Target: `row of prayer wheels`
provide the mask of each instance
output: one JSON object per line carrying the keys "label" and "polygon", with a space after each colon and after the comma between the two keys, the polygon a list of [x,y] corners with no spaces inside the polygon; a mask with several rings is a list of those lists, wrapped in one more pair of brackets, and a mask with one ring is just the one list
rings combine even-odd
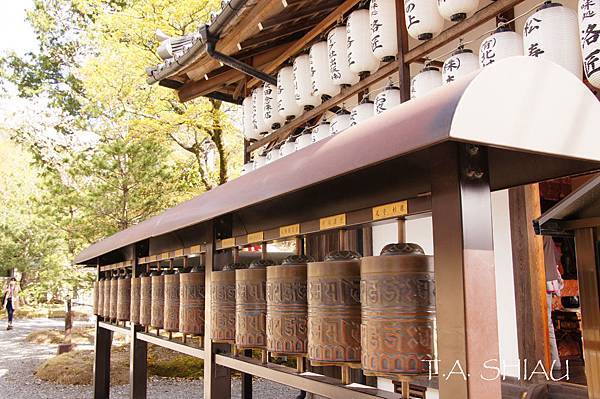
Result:
{"label": "row of prayer wheels", "polygon": [[186,334],[204,336],[204,326],[205,286],[204,271],[199,267],[195,267],[188,271],[184,270],[180,272],[169,269],[162,271],[154,271],[149,274],[144,273],[139,277],[133,278],[126,273],[98,280],[94,285],[94,313],[108,320],[115,321],[127,321],[144,326],[164,330],[170,332],[180,332]]}
{"label": "row of prayer wheels", "polygon": [[390,244],[384,248],[380,256],[360,258],[359,254],[349,251],[338,251],[329,254],[323,262],[315,262],[306,256],[290,256],[278,266],[267,260],[253,261],[248,268],[239,264],[232,264],[213,274],[211,294],[211,335],[214,341],[234,344],[239,349],[263,349],[277,355],[306,356],[313,365],[354,365],[363,369],[365,374],[400,379],[429,372],[430,360],[435,359],[435,291],[433,257],[426,255],[417,244]]}

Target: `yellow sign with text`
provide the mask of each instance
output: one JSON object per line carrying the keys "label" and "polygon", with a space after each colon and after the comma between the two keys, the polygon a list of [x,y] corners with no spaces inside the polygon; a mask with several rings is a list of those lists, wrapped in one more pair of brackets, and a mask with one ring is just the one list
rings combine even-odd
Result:
{"label": "yellow sign with text", "polygon": [[235,246],[235,238],[229,238],[227,239],[223,239],[221,243],[222,244],[221,247],[224,248],[230,248]]}
{"label": "yellow sign with text", "polygon": [[252,243],[261,242],[264,240],[264,233],[262,232],[256,232],[247,235],[247,242],[248,244]]}
{"label": "yellow sign with text", "polygon": [[325,230],[335,228],[342,227],[346,225],[346,214],[338,214],[340,215],[336,215],[320,219],[320,230]]}
{"label": "yellow sign with text", "polygon": [[279,237],[281,238],[286,237],[295,236],[300,234],[300,224],[293,224],[295,225],[291,225],[280,227],[279,232]]}
{"label": "yellow sign with text", "polygon": [[372,208],[373,220],[379,220],[391,218],[404,216],[408,214],[408,210],[407,201],[396,202]]}

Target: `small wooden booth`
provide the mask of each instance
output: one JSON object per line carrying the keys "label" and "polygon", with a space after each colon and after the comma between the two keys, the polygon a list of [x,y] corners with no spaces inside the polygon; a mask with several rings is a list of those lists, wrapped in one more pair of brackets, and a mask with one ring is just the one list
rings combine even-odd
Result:
{"label": "small wooden booth", "polygon": [[[509,25],[530,6],[529,2],[502,0],[483,4],[473,13],[455,16],[460,22],[446,25],[439,34],[422,43],[407,39],[404,1],[396,3],[398,28],[396,57],[385,57],[376,71],[361,75],[356,83],[348,85],[270,131],[246,142],[246,160],[288,143],[288,139],[344,107],[344,102],[364,103],[373,86],[389,78],[399,87],[402,104],[264,165],[202,195],[87,248],[75,262],[97,266],[99,302],[106,308],[112,280],[131,278],[131,320],[115,320],[98,307],[94,377],[94,398],[109,398],[111,333],[116,332],[131,336],[130,397],[144,399],[147,393],[147,342],[204,359],[204,399],[231,398],[231,369],[242,373],[242,397],[252,398],[252,376],[264,378],[326,398],[423,398],[426,388],[436,386],[442,399],[501,399],[503,378],[489,374],[489,362],[499,358],[499,344],[490,192],[541,181],[600,170],[600,103],[591,90],[565,68],[546,60],[519,56],[502,60],[436,89],[434,94],[409,100],[411,69],[465,34],[501,19]],[[367,2],[357,1],[256,1],[230,0],[208,26],[190,38],[184,50],[150,71],[148,80],[177,90],[181,102],[201,96],[241,104],[253,88],[275,83],[274,73]],[[418,293],[393,301],[412,286],[405,281],[397,285],[392,271],[388,283],[366,287],[365,260],[374,256],[369,227],[392,221],[402,221],[432,216],[434,258],[420,258]],[[282,291],[289,293],[285,305],[301,319],[292,321],[295,346],[269,352],[269,328],[273,329],[272,304],[281,305]],[[284,277],[287,265],[307,264],[307,280],[294,276],[292,285],[275,287],[268,278],[271,262],[282,263]],[[422,326],[378,332],[364,322],[379,322],[388,309],[398,319],[409,317],[425,320]],[[364,374],[405,381],[397,393],[380,390],[371,385]],[[291,352],[296,359],[296,369],[270,362],[270,357]],[[437,367],[430,377],[413,378],[422,371],[416,364],[435,358]],[[590,326],[600,318],[599,307],[587,306]],[[389,254],[401,258],[409,247],[394,246]],[[588,362],[588,375],[600,375],[598,362]],[[334,364],[341,369],[326,376],[319,367]],[[600,393],[592,380],[588,397],[597,399]],[[423,299],[406,311],[404,303],[417,297]],[[344,278],[327,272],[340,264]],[[410,333],[421,345],[404,345]],[[253,360],[251,349],[263,350],[262,358]],[[277,245],[287,248],[287,254],[269,250]],[[400,342],[390,354],[388,342]],[[334,292],[335,301],[320,294]],[[317,264],[324,272],[311,274]],[[364,330],[372,338],[360,340]]]}

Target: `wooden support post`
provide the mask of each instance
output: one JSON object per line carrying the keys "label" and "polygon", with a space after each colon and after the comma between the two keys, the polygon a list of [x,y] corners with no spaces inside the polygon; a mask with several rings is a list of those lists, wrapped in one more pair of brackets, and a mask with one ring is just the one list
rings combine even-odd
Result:
{"label": "wooden support post", "polygon": [[548,317],[546,291],[546,278],[544,260],[543,239],[534,232],[532,220],[541,215],[539,189],[538,184],[509,188],[509,198],[511,241],[513,261],[517,330],[519,357],[523,362],[526,358],[528,364],[534,365],[541,360],[546,368],[550,366],[550,351]]}
{"label": "wooden support post", "polygon": [[[205,301],[205,324],[204,347],[205,352],[204,367],[204,399],[231,399],[231,374],[229,369],[222,366],[218,366],[215,362],[215,354],[229,352],[230,349],[228,344],[213,344],[211,334],[212,313],[210,297]],[[214,269],[215,251],[215,235],[214,226],[211,226],[211,235],[209,241],[206,245],[205,280],[205,291],[207,294],[211,292],[212,282],[212,273]]]}
{"label": "wooden support post", "polygon": [[399,219],[397,220],[398,226],[398,243],[406,243],[406,220],[404,219]]}
{"label": "wooden support post", "polygon": [[[95,328],[95,353],[93,371],[93,383],[94,399],[108,399],[110,392],[110,356],[112,340],[112,332],[108,330],[104,329],[99,326],[99,317],[96,317]],[[98,258],[97,269],[97,274],[96,278],[99,279],[101,275],[100,266],[100,261]]]}
{"label": "wooden support post", "polygon": [[[130,347],[130,367],[129,372],[130,394],[130,399],[146,399],[147,395],[147,342],[137,339],[137,333],[143,331],[143,326],[130,323],[131,338]],[[139,277],[144,266],[139,265],[138,260],[138,256],[134,256],[134,263],[132,267],[132,277]]]}
{"label": "wooden support post", "polygon": [[581,303],[584,357],[589,399],[600,399],[600,319],[599,272],[598,255],[595,248],[600,249],[600,245],[598,244],[594,235],[594,230],[590,228],[576,230],[575,237],[577,268]]}
{"label": "wooden support post", "polygon": [[399,74],[398,77],[398,85],[400,89],[401,103],[410,100],[410,64],[405,62],[405,55],[409,49],[407,28],[406,30],[405,15],[404,0],[396,0],[396,17],[397,25],[398,47]]}
{"label": "wooden support post", "polygon": [[362,236],[362,252],[363,256],[373,256],[373,230],[372,226],[366,226],[361,228],[362,232],[361,230]]}
{"label": "wooden support post", "polygon": [[458,143],[449,143],[437,147],[431,158],[433,230],[434,234],[435,270],[439,365],[439,386],[441,398],[462,399],[501,399],[500,380],[483,368],[487,361],[499,358],[499,353],[494,262],[492,232],[491,205],[487,153],[486,148]]}
{"label": "wooden support post", "polygon": [[[242,399],[252,399],[253,393],[252,378],[253,378],[251,374],[243,373],[242,374]],[[247,349],[242,353],[247,357],[252,357],[252,349]]]}

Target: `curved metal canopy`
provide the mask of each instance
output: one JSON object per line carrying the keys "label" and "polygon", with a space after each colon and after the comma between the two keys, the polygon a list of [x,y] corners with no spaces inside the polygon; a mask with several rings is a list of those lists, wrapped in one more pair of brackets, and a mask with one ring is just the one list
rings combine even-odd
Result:
{"label": "curved metal canopy", "polygon": [[[435,146],[443,142],[454,141],[475,143],[503,151],[489,158],[492,190],[529,182],[518,173],[510,174],[505,164],[515,161],[504,156],[508,153],[528,153],[535,155],[523,162],[523,168],[536,168],[536,156],[551,156],[558,160],[568,158],[583,161],[589,171],[600,166],[600,103],[581,81],[560,66],[543,60],[526,57],[514,57],[496,63],[458,81],[439,88],[424,97],[407,102],[342,133],[315,144],[229,182],[146,221],[96,243],[79,254],[75,261],[79,263],[88,263],[99,256],[140,241],[159,236],[291,193],[300,191],[337,177]],[[546,165],[544,169],[529,174],[528,180],[553,178],[574,172],[561,167],[551,168]]]}

